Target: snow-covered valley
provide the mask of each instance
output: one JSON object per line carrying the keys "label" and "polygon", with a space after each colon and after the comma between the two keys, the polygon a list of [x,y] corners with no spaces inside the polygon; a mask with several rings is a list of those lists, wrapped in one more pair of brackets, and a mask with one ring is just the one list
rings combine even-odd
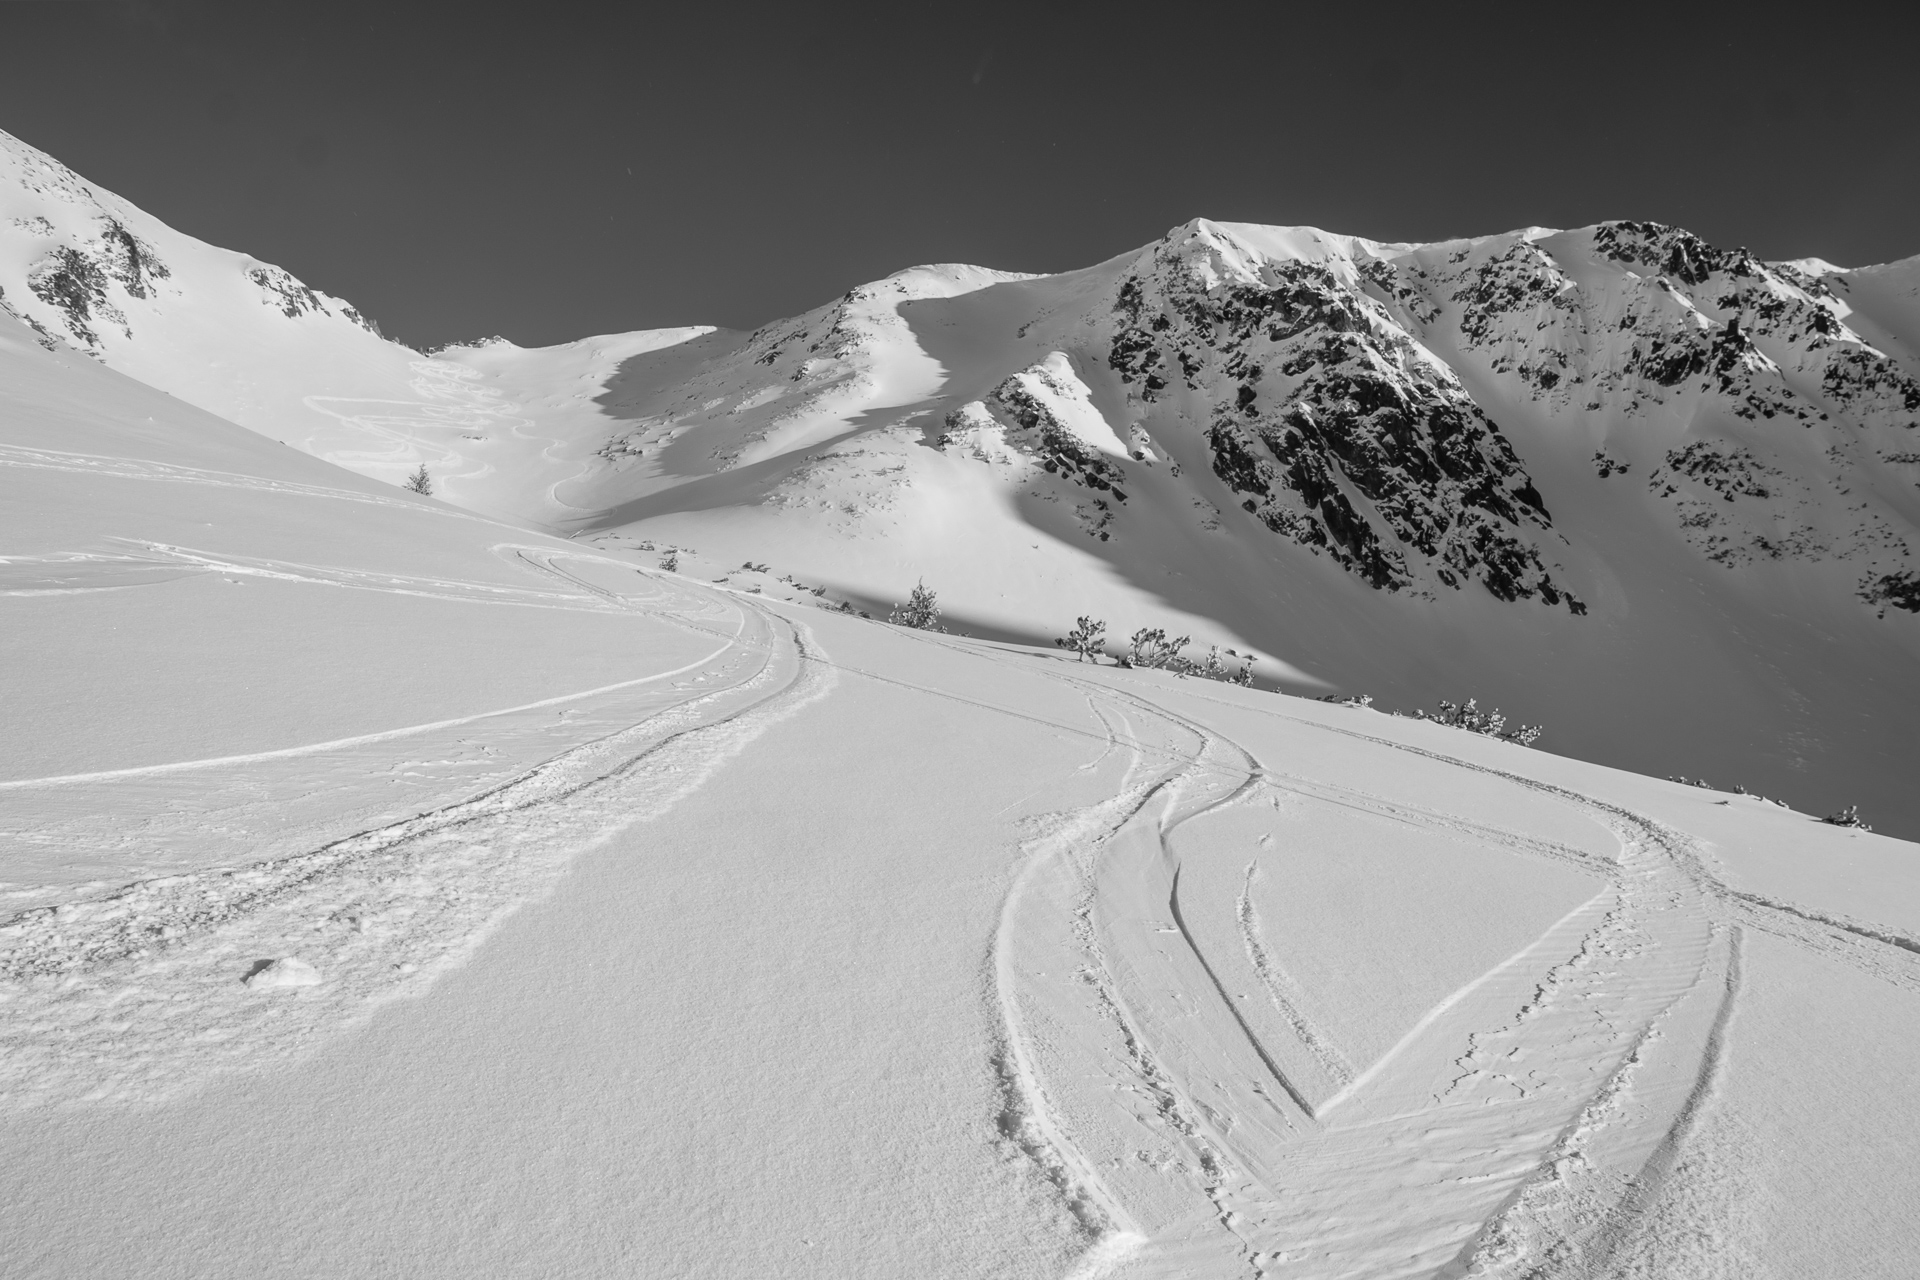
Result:
{"label": "snow-covered valley", "polygon": [[[7,734],[0,778],[0,1275],[1619,1276],[1902,1276],[1912,1269],[1920,1112],[1905,1099],[1920,1036],[1920,865],[1910,842],[1816,819],[1853,802],[1885,832],[1917,832],[1920,265],[1765,264],[1644,223],[1416,246],[1197,220],[1138,252],[1060,276],[921,266],[750,334],[689,327],[524,351],[501,340],[418,354],[277,268],[191,240],[0,134],[0,593]],[[1256,657],[1257,686],[1084,660],[1050,643],[1082,615],[1168,631]],[[1473,694],[1547,730],[1537,749],[1393,713]],[[920,581],[937,590],[950,633],[874,621]],[[424,464],[432,497],[398,484]]]}

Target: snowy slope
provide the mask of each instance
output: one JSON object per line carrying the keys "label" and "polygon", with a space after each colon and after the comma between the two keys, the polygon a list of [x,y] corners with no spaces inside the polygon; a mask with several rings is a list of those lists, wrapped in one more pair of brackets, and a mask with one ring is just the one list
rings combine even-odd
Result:
{"label": "snowy slope", "polygon": [[[14,731],[0,747],[0,784],[11,840],[0,895],[31,894],[129,864],[156,871],[310,845],[518,773],[562,743],[587,740],[655,694],[657,670],[695,662],[723,641],[637,618],[619,602],[637,575],[541,533],[483,518],[343,471],[232,425],[70,352],[45,352],[21,324],[0,316],[0,480],[6,494],[0,589],[7,611],[0,693]],[[178,814],[180,794],[201,796],[209,776],[223,779],[218,822],[198,810]]]}
{"label": "snowy slope", "polygon": [[[0,1275],[628,1274],[892,1277],[1899,1276],[1910,1266],[1920,1118],[1904,1086],[1920,1041],[1920,882],[1913,844],[1829,826],[1765,801],[1635,776],[1410,719],[985,641],[902,630],[774,596],[772,577],[752,570],[722,588],[654,568],[655,552],[599,551],[398,491],[226,422],[0,318],[0,692],[10,724],[0,778]],[[935,467],[1028,467],[1094,493],[1097,478],[1141,501],[1132,453],[1191,444],[1100,432],[1098,374],[1044,352],[972,393],[979,444],[915,445]],[[799,425],[727,426],[743,454]],[[924,364],[856,394],[917,395]]]}
{"label": "snowy slope", "polygon": [[533,414],[489,385],[461,358],[470,348],[437,359],[390,341],[350,304],[311,288],[279,267],[183,235],[111,193],[100,190],[37,149],[0,132],[0,310],[28,326],[48,348],[72,347],[121,372],[235,423],[357,472],[396,483],[424,462],[445,493],[495,513],[541,509],[553,486],[576,471],[558,440],[537,430],[534,418],[569,403],[580,367],[598,367],[705,330],[678,330],[597,340],[536,355],[536,396],[549,401]]}
{"label": "snowy slope", "polygon": [[[944,268],[906,272],[799,320],[683,352],[693,370],[635,362],[605,380],[614,433],[601,468],[566,487],[570,504],[604,512],[578,528],[709,548],[717,563],[744,557],[882,604],[923,579],[976,631],[1045,640],[1089,612],[1122,636],[1147,625],[1263,654],[1263,673],[1306,689],[1366,692],[1401,708],[1472,694],[1549,728],[1548,748],[1653,772],[1707,777],[1834,808],[1857,801],[1902,831],[1920,830],[1909,765],[1920,748],[1912,717],[1888,709],[1920,705],[1920,618],[1912,611],[1920,517],[1920,389],[1909,344],[1920,327],[1910,264],[1852,272],[1767,266],[1669,229],[1629,223],[1430,246],[1384,245],[1312,231],[1199,222],[1138,253],[1067,276],[992,281]],[[853,395],[881,383],[925,388],[919,401]],[[810,378],[825,378],[834,396],[807,396]]]}
{"label": "snowy slope", "polygon": [[1144,626],[1260,655],[1259,675],[1298,691],[1364,693],[1403,709],[1472,696],[1547,729],[1543,748],[1651,773],[1709,777],[1829,811],[1856,802],[1887,829],[1920,834],[1920,798],[1908,783],[1919,697],[1920,260],[1849,270],[1814,260],[1770,265],[1657,224],[1618,222],[1563,233],[1539,228],[1436,245],[1384,244],[1312,230],[1192,221],[1150,246],[1085,270],[1039,278],[953,265],[912,268],[750,334],[695,328],[599,337],[537,351],[495,339],[424,356],[378,338],[340,304],[248,259],[183,237],[14,140],[2,138],[0,300],[47,337],[270,437],[389,482],[426,463],[442,499],[611,547],[676,546],[711,578],[746,562],[879,613],[924,579],[957,625],[983,635],[1046,641],[1090,613],[1121,639]]}

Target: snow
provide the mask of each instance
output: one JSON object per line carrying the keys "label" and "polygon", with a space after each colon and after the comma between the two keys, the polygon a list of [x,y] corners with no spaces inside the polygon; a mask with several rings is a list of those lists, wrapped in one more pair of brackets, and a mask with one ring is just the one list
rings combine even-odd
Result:
{"label": "snow", "polygon": [[[1890,808],[1911,774],[1912,619],[1864,609],[1845,582],[1865,559],[1725,567],[1693,553],[1660,496],[1596,475],[1587,455],[1614,448],[1636,485],[1693,428],[1672,404],[1578,419],[1507,383],[1486,352],[1516,315],[1421,327],[1376,264],[1517,281],[1656,329],[1687,309],[1603,264],[1588,235],[1541,230],[1425,248],[1197,221],[1153,248],[1065,277],[917,267],[752,335],[691,328],[526,351],[495,341],[420,358],[326,308],[286,317],[235,263],[15,148],[14,195],[0,369],[0,781],[0,1275],[616,1274],[876,1277],[1902,1276],[1919,1246],[1910,1065],[1920,1048],[1920,865],[1913,846],[1758,798],[1621,771],[1607,757],[1751,766],[1776,742]],[[1403,590],[1382,591],[1247,516],[1185,412],[1232,385],[1215,348],[1155,402],[1108,363],[1106,337],[1129,272],[1194,314],[1214,304],[1177,268],[1193,244],[1217,279],[1307,282],[1359,324],[1345,371],[1528,427],[1512,470],[1493,446],[1466,460],[1492,488],[1538,482],[1552,517],[1500,525],[1590,610],[1456,586],[1411,552]],[[1081,612],[1254,648],[1265,679],[1299,690],[1491,692],[1595,763],[1358,706],[1073,658],[1044,642]],[[34,253],[115,217],[170,265],[83,341],[30,290]],[[1826,483],[1850,476],[1886,521],[1908,509],[1887,462],[1783,464],[1774,438],[1695,386],[1683,396],[1839,525]],[[1881,340],[1862,327],[1822,348],[1782,338],[1738,367],[1791,416],[1821,359]],[[1863,327],[1908,325],[1911,271],[1831,272]],[[870,621],[924,575],[963,636]],[[254,408],[189,345],[228,326],[259,380]],[[1875,442],[1905,431],[1863,383],[1845,428]],[[1341,472],[1340,490],[1371,523],[1388,508]],[[392,483],[426,460],[436,497]],[[1747,518],[1774,493],[1713,499]],[[1783,309],[1814,304],[1764,279]]]}

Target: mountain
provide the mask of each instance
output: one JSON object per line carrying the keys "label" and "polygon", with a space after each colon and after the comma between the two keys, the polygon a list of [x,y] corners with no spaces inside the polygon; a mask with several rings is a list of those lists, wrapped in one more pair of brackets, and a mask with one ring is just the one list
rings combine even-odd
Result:
{"label": "mountain", "polygon": [[[0,349],[0,1205],[0,1274],[25,1276],[694,1275],[1149,1278],[1900,1276],[1920,1248],[1920,1111],[1904,1087],[1920,1045],[1920,878],[1914,845],[1764,800],[1635,774],[1427,721],[1022,644],[862,620],[844,585],[902,594],[912,572],[1015,628],[1093,603],[1212,628],[1274,626],[1272,651],[1427,688],[1530,661],[1579,687],[1583,660],[1676,690],[1673,708],[1587,681],[1643,716],[1622,749],[1661,750],[1716,678],[1884,682],[1872,727],[1908,709],[1891,653],[1913,616],[1858,583],[1899,563],[1836,540],[1899,508],[1847,470],[1854,494],[1791,509],[1828,551],[1717,560],[1687,523],[1662,404],[1595,445],[1578,411],[1542,408],[1405,328],[1354,265],[1398,251],[1307,233],[1197,225],[1148,250],[1067,278],[923,267],[762,332],[629,335],[528,352],[497,341],[423,357],[383,341],[343,313],[252,308],[245,261],[168,236],[93,192],[121,232],[14,239]],[[1774,426],[1867,448],[1901,424],[1834,417],[1834,400],[1723,423],[1758,460]],[[1771,473],[1717,501],[1744,520],[1775,500]],[[258,385],[245,427],[200,405]],[[423,460],[455,503],[392,483]],[[371,477],[290,446],[296,439],[358,455]],[[1666,636],[1672,651],[1610,658],[1606,645]]]}
{"label": "mountain", "polygon": [[1814,260],[1771,264],[1656,223],[1622,222],[1419,245],[1196,219],[1140,250],[1084,270],[1036,277],[954,265],[913,268],[748,334],[700,327],[605,337],[534,351],[498,339],[421,356],[377,337],[345,306],[246,259],[186,240],[15,142],[5,299],[26,322],[174,395],[338,463],[393,481],[425,462],[445,499],[606,546],[674,545],[708,576],[764,562],[774,592],[803,586],[878,613],[924,580],[955,624],[978,634],[1046,642],[1088,613],[1121,639],[1146,626],[1258,656],[1257,674],[1292,690],[1368,696],[1403,711],[1469,696],[1546,728],[1541,747],[1636,770],[1742,786],[1826,811],[1857,802],[1889,829],[1920,834],[1920,802],[1908,782],[1920,686],[1920,259],[1847,271]]}
{"label": "mountain", "polygon": [[[0,1254],[23,1276],[361,1275],[598,1274],[861,1276],[1063,1277],[1645,1276],[1899,1275],[1913,1253],[1918,1113],[1899,1087],[1920,1044],[1920,891],[1912,845],[1744,798],[1637,776],[1429,723],[1034,649],[894,627],[772,599],[761,573],[725,587],[500,522],[348,472],[189,406],[0,317],[0,687],[11,725],[0,760]],[[1044,362],[992,404],[1042,403],[1087,439],[1080,475],[1110,458],[1058,362]]]}
{"label": "mountain", "polygon": [[[0,132],[0,309],[25,325],[50,349],[70,348],[213,414],[357,472],[397,484],[424,460],[459,495],[500,515],[539,507],[551,485],[568,473],[557,440],[528,432],[533,425],[458,356],[430,357],[381,336],[377,325],[349,304],[304,284],[282,268],[183,235],[113,194],[100,190],[35,148]],[[578,343],[589,360],[618,360],[701,331],[683,330]],[[541,386],[569,394],[580,372],[556,352],[534,363]]]}

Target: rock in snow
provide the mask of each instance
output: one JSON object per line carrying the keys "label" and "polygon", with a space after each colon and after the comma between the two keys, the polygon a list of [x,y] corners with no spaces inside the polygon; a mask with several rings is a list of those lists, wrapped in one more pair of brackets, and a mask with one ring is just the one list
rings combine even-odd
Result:
{"label": "rock in snow", "polygon": [[259,966],[242,979],[246,986],[258,989],[279,989],[319,986],[324,976],[310,964],[296,957],[281,957]]}

